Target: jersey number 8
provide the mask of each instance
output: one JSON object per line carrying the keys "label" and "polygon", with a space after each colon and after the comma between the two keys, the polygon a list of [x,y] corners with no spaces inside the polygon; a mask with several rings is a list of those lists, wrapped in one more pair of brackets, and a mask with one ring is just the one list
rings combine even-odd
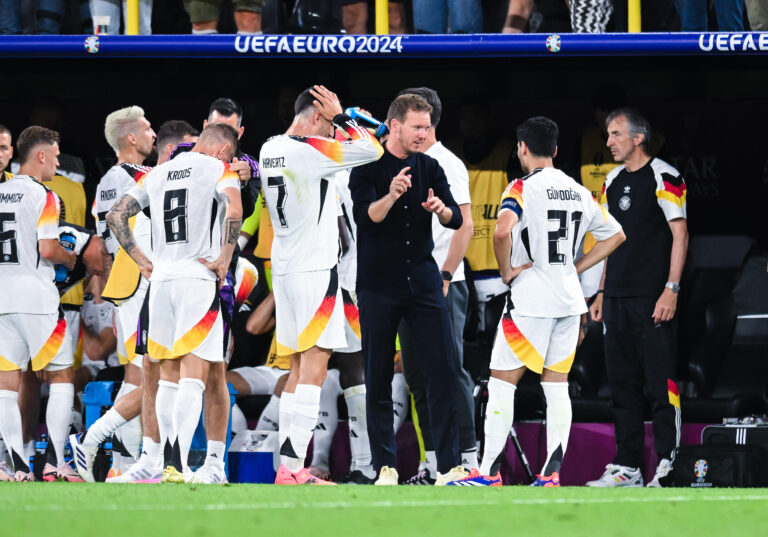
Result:
{"label": "jersey number 8", "polygon": [[164,197],[164,223],[166,240],[166,244],[182,243],[187,242],[187,189],[167,190]]}

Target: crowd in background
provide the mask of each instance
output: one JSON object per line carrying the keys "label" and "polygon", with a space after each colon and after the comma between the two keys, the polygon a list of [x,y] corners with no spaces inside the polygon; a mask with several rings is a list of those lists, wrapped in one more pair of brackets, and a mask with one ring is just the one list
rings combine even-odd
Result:
{"label": "crowd in background", "polygon": [[[627,31],[627,0],[433,0],[389,0],[389,34],[491,33],[595,33]],[[161,2],[139,0],[139,34],[269,33],[354,34],[374,33],[374,0],[168,0]],[[5,0],[0,6],[0,34],[125,34],[126,0]],[[768,5],[762,0],[643,0],[642,5],[642,31],[765,31],[768,27]]]}

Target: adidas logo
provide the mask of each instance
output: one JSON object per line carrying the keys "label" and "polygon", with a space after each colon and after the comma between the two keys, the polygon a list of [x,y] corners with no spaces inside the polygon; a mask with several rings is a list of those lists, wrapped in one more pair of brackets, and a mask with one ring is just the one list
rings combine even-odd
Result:
{"label": "adidas logo", "polygon": [[218,458],[217,454],[216,453],[212,453],[211,456],[213,458]]}
{"label": "adidas logo", "polygon": [[318,423],[315,428],[315,430],[327,430],[324,424],[320,423]]}
{"label": "adidas logo", "polygon": [[350,430],[350,437],[353,438],[358,438],[358,436],[355,432],[354,430]]}

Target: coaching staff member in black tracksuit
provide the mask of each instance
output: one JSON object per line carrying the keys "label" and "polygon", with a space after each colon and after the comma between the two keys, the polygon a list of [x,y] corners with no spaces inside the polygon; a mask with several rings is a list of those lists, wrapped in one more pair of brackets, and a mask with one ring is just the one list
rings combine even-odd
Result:
{"label": "coaching staff member in black tracksuit", "polygon": [[349,184],[353,201],[353,214],[358,227],[357,295],[366,368],[367,417],[373,464],[379,472],[378,484],[397,484],[396,455],[391,389],[395,343],[399,322],[404,319],[416,337],[417,352],[426,383],[429,410],[438,468],[438,484],[461,478],[466,474],[459,466],[458,432],[455,422],[456,404],[455,377],[450,319],[442,289],[443,285],[438,268],[431,254],[433,247],[431,224],[433,212],[437,215],[441,224],[456,230],[462,225],[461,213],[451,194],[445,174],[435,159],[418,152],[429,130],[431,106],[420,96],[406,94],[396,98],[390,106],[387,117],[390,134],[381,160],[352,170]]}
{"label": "coaching staff member in black tracksuit", "polygon": [[613,111],[606,120],[609,147],[615,160],[623,164],[607,176],[601,201],[624,229],[627,239],[606,261],[602,289],[590,309],[594,321],[604,321],[604,342],[607,374],[613,405],[617,451],[613,464],[608,465],[602,477],[586,484],[599,487],[642,486],[642,459],[644,439],[645,398],[650,403],[655,448],[660,460],[654,477],[647,486],[659,486],[671,469],[674,449],[679,445],[681,417],[679,393],[675,382],[676,360],[676,334],[674,317],[688,242],[686,218],[686,185],[680,173],[667,163],[648,154],[647,147],[651,132],[649,122],[636,111],[626,108]]}

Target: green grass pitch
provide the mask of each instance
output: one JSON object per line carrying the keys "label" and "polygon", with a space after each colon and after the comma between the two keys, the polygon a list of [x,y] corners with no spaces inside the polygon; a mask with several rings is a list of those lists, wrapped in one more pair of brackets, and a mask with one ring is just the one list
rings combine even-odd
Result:
{"label": "green grass pitch", "polygon": [[498,488],[337,486],[333,487],[291,487],[267,485],[123,485],[51,483],[0,483],[0,498],[3,509],[0,535],[12,537],[61,536],[93,537],[269,536],[274,535],[323,536],[327,535],[447,537],[473,535],[561,537],[686,536],[748,537],[768,534],[768,489],[619,489],[613,490],[580,488],[538,489],[517,486]]}

